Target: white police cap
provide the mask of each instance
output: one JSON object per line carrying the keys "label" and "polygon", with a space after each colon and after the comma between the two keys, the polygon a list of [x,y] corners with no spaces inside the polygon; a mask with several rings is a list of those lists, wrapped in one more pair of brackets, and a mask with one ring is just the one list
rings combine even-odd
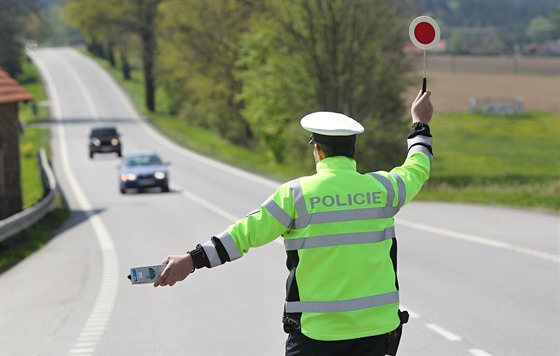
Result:
{"label": "white police cap", "polygon": [[364,132],[364,127],[357,121],[343,114],[332,112],[316,112],[307,115],[301,119],[301,126],[308,131],[313,132],[311,133],[327,136],[349,136],[358,134]]}

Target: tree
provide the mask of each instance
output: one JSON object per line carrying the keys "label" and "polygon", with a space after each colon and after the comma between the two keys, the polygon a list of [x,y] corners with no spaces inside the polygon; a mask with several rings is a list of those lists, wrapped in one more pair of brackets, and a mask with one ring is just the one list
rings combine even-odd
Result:
{"label": "tree", "polygon": [[550,20],[542,16],[537,16],[532,19],[529,24],[526,30],[526,36],[530,41],[538,43],[542,43],[546,41],[554,38],[555,33],[553,24]]}
{"label": "tree", "polygon": [[286,161],[286,155],[291,154],[291,158],[303,156],[301,146],[295,155],[294,152],[301,143],[301,136],[294,134],[300,126],[294,118],[302,117],[307,111],[310,106],[314,107],[316,102],[314,86],[310,85],[314,80],[306,69],[304,64],[305,58],[302,54],[291,51],[275,34],[277,29],[267,23],[263,23],[257,32],[246,33],[242,40],[242,50],[237,64],[242,69],[237,78],[242,82],[242,91],[236,98],[245,104],[242,113],[255,134],[271,152],[275,161],[282,163]]}
{"label": "tree", "polygon": [[131,0],[128,4],[131,8],[132,19],[124,22],[131,32],[138,34],[140,38],[145,89],[146,107],[151,112],[155,111],[156,105],[155,99],[156,91],[155,75],[154,73],[157,48],[156,43],[156,17],[158,12],[157,8],[161,0]]}
{"label": "tree", "polygon": [[246,66],[246,73],[241,73],[243,88],[240,98],[244,100],[246,118],[254,131],[261,134],[276,158],[282,160],[285,156],[293,157],[293,147],[284,147],[285,153],[279,152],[279,145],[272,138],[285,136],[284,130],[290,131],[287,122],[313,111],[332,111],[344,113],[356,119],[366,126],[367,132],[358,139],[369,144],[359,150],[365,169],[393,164],[402,158],[405,149],[399,148],[403,138],[395,134],[402,129],[403,104],[400,97],[407,84],[406,75],[410,68],[402,50],[408,34],[404,17],[404,3],[400,6],[391,1],[360,2],[337,0],[301,0],[296,1],[268,2],[267,16],[252,30],[257,33],[246,38],[244,55],[240,63]]}
{"label": "tree", "polygon": [[22,58],[24,46],[23,39],[20,35],[23,25],[25,9],[23,4],[16,1],[0,1],[0,8],[0,66],[13,77],[16,77],[21,71],[20,59]]}
{"label": "tree", "polygon": [[447,46],[446,49],[448,53],[455,54],[465,54],[468,52],[466,48],[466,42],[465,37],[462,31],[458,30],[453,30],[449,39],[447,42]]}
{"label": "tree", "polygon": [[66,18],[69,22],[83,31],[91,43],[95,44],[101,41],[105,47],[106,58],[110,58],[113,54],[113,48],[119,48],[123,64],[123,73],[126,78],[129,69],[127,55],[130,50],[130,36],[135,36],[138,40],[142,63],[145,87],[145,106],[151,112],[155,111],[156,101],[155,59],[157,50],[156,43],[156,20],[158,13],[158,6],[162,0],[106,0],[102,1],[90,0],[69,0],[66,7]]}
{"label": "tree", "polygon": [[556,36],[560,36],[560,4],[558,4],[554,6],[550,16],[550,21],[554,28],[554,29]]}
{"label": "tree", "polygon": [[235,65],[239,55],[239,41],[241,34],[247,31],[252,13],[260,9],[261,3],[257,1],[237,1],[233,0],[215,1],[188,0],[164,2],[161,9],[162,13],[159,45],[161,49],[159,60],[166,87],[179,111],[185,112],[184,119],[190,122],[216,131],[223,137],[236,144],[248,147],[254,146],[253,134],[241,114],[242,107],[235,97],[240,91],[239,83],[236,79],[237,69]]}
{"label": "tree", "polygon": [[[531,1],[507,0],[494,1],[480,0],[412,0],[421,10],[417,13],[424,13],[432,16],[441,22],[440,26],[442,30],[442,39],[449,39],[448,35],[452,35],[455,28],[462,30],[466,40],[472,39],[474,48],[467,46],[468,53],[481,53],[488,54],[499,50],[501,54],[512,53],[516,45],[523,44],[526,40],[525,32],[527,25],[534,17],[539,16],[549,17],[557,6],[558,0],[535,0]],[[470,36],[478,29],[489,29],[494,28],[496,32],[475,36]],[[478,46],[478,41],[485,41],[484,46]],[[442,24],[453,26],[446,29]]]}

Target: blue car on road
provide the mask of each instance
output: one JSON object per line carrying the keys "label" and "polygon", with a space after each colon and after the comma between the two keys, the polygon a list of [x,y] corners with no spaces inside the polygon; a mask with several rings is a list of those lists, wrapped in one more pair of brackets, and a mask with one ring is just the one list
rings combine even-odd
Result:
{"label": "blue car on road", "polygon": [[154,151],[138,151],[127,154],[119,165],[119,185],[121,194],[126,194],[127,189],[140,189],[160,187],[163,192],[169,192],[169,181],[168,162],[163,162],[159,156]]}

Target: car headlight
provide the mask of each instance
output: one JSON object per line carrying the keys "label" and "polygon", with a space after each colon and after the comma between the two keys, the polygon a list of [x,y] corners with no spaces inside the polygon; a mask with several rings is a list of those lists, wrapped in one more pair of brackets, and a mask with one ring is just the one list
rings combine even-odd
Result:
{"label": "car headlight", "polygon": [[92,143],[96,146],[100,146],[101,142],[99,139],[95,138],[93,140],[92,138]]}
{"label": "car headlight", "polygon": [[117,138],[113,138],[111,141],[111,143],[114,147],[115,146],[119,144],[119,140]]}
{"label": "car headlight", "polygon": [[154,175],[155,178],[160,180],[164,179],[166,175],[165,172],[157,171],[159,172],[155,172]]}
{"label": "car headlight", "polygon": [[137,176],[136,174],[132,173],[123,173],[125,174],[121,174],[120,179],[121,177],[121,181],[125,182],[126,181],[132,181],[136,180]]}

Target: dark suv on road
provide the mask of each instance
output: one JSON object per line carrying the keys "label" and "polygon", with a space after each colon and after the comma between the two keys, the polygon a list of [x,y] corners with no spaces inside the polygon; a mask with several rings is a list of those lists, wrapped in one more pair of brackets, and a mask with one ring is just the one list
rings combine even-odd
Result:
{"label": "dark suv on road", "polygon": [[92,159],[95,153],[107,153],[116,152],[119,157],[122,156],[120,136],[115,127],[98,127],[91,130],[89,138],[90,139],[89,148],[89,155]]}

